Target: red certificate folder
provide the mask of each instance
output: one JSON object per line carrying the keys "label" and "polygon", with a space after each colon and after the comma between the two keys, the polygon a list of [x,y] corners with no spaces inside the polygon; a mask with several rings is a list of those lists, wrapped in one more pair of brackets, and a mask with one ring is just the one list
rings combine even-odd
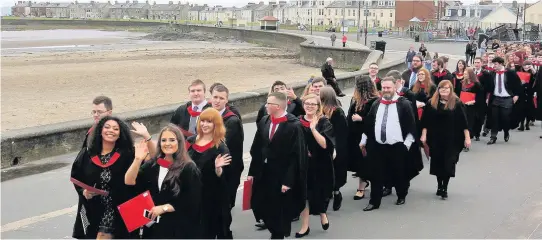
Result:
{"label": "red certificate folder", "polygon": [[147,191],[123,203],[117,207],[120,214],[126,226],[128,231],[131,232],[147,224],[152,221],[144,216],[145,210],[149,211],[155,206],[149,191]]}
{"label": "red certificate folder", "polygon": [[421,120],[423,113],[423,109],[424,111],[423,107],[421,107],[417,109],[417,113],[418,113],[419,120]]}
{"label": "red certificate folder", "polygon": [[531,74],[526,72],[517,72],[517,74],[522,82],[528,83],[530,82]]}
{"label": "red certificate folder", "polygon": [[537,108],[538,108],[538,104],[537,100],[538,96],[534,96],[533,100],[534,102],[534,107]]}
{"label": "red certificate folder", "polygon": [[243,211],[252,209],[251,208],[251,205],[252,189],[253,182],[250,180],[246,180],[244,181],[243,198],[242,209]]}
{"label": "red certificate folder", "polygon": [[72,178],[70,178],[70,181],[76,185],[88,191],[89,192],[100,195],[108,196],[108,192],[88,185],[76,179]]}
{"label": "red certificate folder", "polygon": [[467,103],[468,102],[476,100],[475,99],[475,95],[476,97],[475,93],[462,91],[460,95],[460,99],[463,103]]}

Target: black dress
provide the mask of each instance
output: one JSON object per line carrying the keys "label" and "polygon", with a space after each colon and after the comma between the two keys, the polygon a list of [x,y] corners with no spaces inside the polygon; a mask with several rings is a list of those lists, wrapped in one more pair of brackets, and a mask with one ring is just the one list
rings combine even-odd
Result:
{"label": "black dress", "polygon": [[308,155],[307,191],[307,196],[309,207],[309,211],[311,215],[318,215],[327,212],[328,205],[332,195],[334,184],[333,158],[334,142],[333,128],[329,120],[325,117],[320,118],[318,123],[316,129],[326,140],[326,147],[325,149],[320,146],[316,140],[310,128],[310,122],[305,120],[304,116],[300,116],[300,121],[304,127],[303,129],[305,141],[307,145]]}
{"label": "black dress", "polygon": [[426,105],[422,119],[422,127],[427,129],[427,143],[429,147],[431,156],[430,169],[430,174],[443,177],[455,177],[456,167],[461,152],[464,146],[464,130],[467,129],[467,121],[465,113],[465,107],[458,98],[456,104],[454,110],[444,110],[444,104],[439,102],[437,109],[433,108],[430,104]]}
{"label": "black dress", "polygon": [[224,166],[222,174],[219,178],[215,171],[215,161],[218,155],[224,155],[230,152],[223,141],[218,147],[214,146],[212,142],[204,146],[199,146],[195,144],[197,135],[193,135],[187,139],[186,147],[189,155],[196,164],[201,172],[202,186],[201,208],[202,214],[202,238],[206,239],[223,238],[230,234],[228,229],[231,222],[230,201],[228,184],[227,180],[232,173],[230,166]]}
{"label": "black dress", "polygon": [[482,117],[480,113],[485,103],[485,95],[483,90],[478,82],[472,82],[469,84],[464,84],[462,87],[462,92],[467,92],[475,94],[475,103],[472,105],[465,105],[465,108],[469,132],[471,137],[479,136],[480,130],[475,129],[476,124],[480,122]]}
{"label": "black dress", "polygon": [[[366,169],[364,165],[365,159],[363,155],[359,146],[362,136],[364,128],[364,119],[367,115],[372,105],[377,98],[372,99],[368,100],[360,111],[356,111],[356,104],[353,100],[348,111],[347,121],[348,125],[348,148],[349,152],[348,171],[356,172],[356,176],[362,179],[367,179]],[[352,121],[352,115],[357,114],[362,117],[362,121]]]}
{"label": "black dress", "polygon": [[348,138],[348,126],[345,114],[342,108],[338,108],[333,111],[332,117],[327,116],[333,127],[334,135],[338,137],[336,137],[336,156],[333,162],[334,166],[335,174],[335,185],[334,190],[338,191],[341,187],[345,185],[347,180],[347,176],[348,158],[349,160],[348,151],[349,153],[347,140]]}
{"label": "black dress", "polygon": [[[140,169],[136,181],[139,192],[150,191],[153,201],[156,206],[166,204],[171,204],[176,211],[162,214],[158,223],[153,224],[150,228],[144,227],[143,238],[148,239],[191,239],[200,238],[201,230],[201,190],[202,186],[200,176],[200,172],[194,162],[188,162],[181,171],[179,176],[175,177],[175,182],[179,187],[179,192],[176,196],[173,191],[174,186],[171,182],[164,180],[159,188],[159,173],[169,167],[157,164],[157,159],[151,159],[143,164]],[[174,172],[166,170],[165,180]],[[161,158],[160,161],[166,161]]]}
{"label": "black dress", "polygon": [[72,166],[71,173],[71,177],[90,186],[110,192],[107,196],[97,195],[92,198],[87,200],[83,195],[83,189],[74,184],[79,197],[77,216],[72,237],[77,238],[96,238],[98,232],[112,234],[114,238],[125,238],[130,237],[123,221],[116,207],[136,195],[135,188],[125,185],[124,180],[124,175],[133,162],[134,157],[134,153],[133,149],[116,149],[110,153],[99,156],[90,156],[86,148],[82,148]]}

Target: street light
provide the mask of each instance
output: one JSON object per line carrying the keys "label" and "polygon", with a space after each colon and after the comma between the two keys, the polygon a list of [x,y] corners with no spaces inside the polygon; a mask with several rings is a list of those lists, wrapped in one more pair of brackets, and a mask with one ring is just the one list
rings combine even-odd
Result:
{"label": "street light", "polygon": [[367,46],[367,40],[368,24],[368,17],[370,13],[368,9],[367,3],[364,8],[365,22],[365,32],[364,30],[365,38],[365,46]]}
{"label": "street light", "polygon": [[310,28],[311,26],[311,36],[313,33],[313,9],[310,9],[311,15],[310,24],[311,24]]}
{"label": "street light", "polygon": [[345,13],[346,13],[345,9],[347,2],[347,0],[345,0],[344,3],[342,11],[343,18],[342,19],[342,25],[341,23],[342,29],[342,33],[344,37],[345,34],[345,29],[344,25],[345,21]]}
{"label": "street light", "polygon": [[357,23],[358,27],[357,34],[357,42],[359,42],[360,38],[360,27],[361,23],[360,25],[361,8],[361,1],[358,0],[358,19]]}

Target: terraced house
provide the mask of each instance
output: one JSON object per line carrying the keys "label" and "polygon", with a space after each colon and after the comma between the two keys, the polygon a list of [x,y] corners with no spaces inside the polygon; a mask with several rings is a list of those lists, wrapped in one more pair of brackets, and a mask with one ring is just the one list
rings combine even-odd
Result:
{"label": "terraced house", "polygon": [[124,3],[120,3],[116,0],[115,3],[110,9],[110,18],[117,19],[149,19],[149,10],[151,6],[147,0],[145,3],[139,3],[139,1],[135,0],[131,3],[128,0]]}
{"label": "terraced house", "polygon": [[[81,3],[76,0],[74,4],[69,4],[68,8],[69,12],[69,17],[73,19],[98,19],[109,18],[109,14],[110,14],[109,10],[112,6],[110,2],[105,3],[101,3],[94,1],[89,2],[91,3]],[[57,10],[61,10],[58,7]]]}
{"label": "terraced house", "polygon": [[187,4],[181,4],[180,0],[176,5],[172,0],[167,4],[156,4],[155,1],[149,10],[149,19],[156,20],[170,20],[175,21],[188,18],[188,14],[190,6]]}

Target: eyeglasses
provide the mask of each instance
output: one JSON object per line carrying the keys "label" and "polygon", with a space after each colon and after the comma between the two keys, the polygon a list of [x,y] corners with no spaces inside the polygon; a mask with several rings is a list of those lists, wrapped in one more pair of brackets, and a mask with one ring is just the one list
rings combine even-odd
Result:
{"label": "eyeglasses", "polygon": [[319,104],[317,103],[303,103],[305,107],[306,106],[312,107],[319,106]]}
{"label": "eyeglasses", "polygon": [[439,87],[439,89],[447,89],[448,90],[452,88],[448,87]]}
{"label": "eyeglasses", "polygon": [[91,113],[91,115],[101,115],[107,112],[108,111],[102,111],[92,110]]}

